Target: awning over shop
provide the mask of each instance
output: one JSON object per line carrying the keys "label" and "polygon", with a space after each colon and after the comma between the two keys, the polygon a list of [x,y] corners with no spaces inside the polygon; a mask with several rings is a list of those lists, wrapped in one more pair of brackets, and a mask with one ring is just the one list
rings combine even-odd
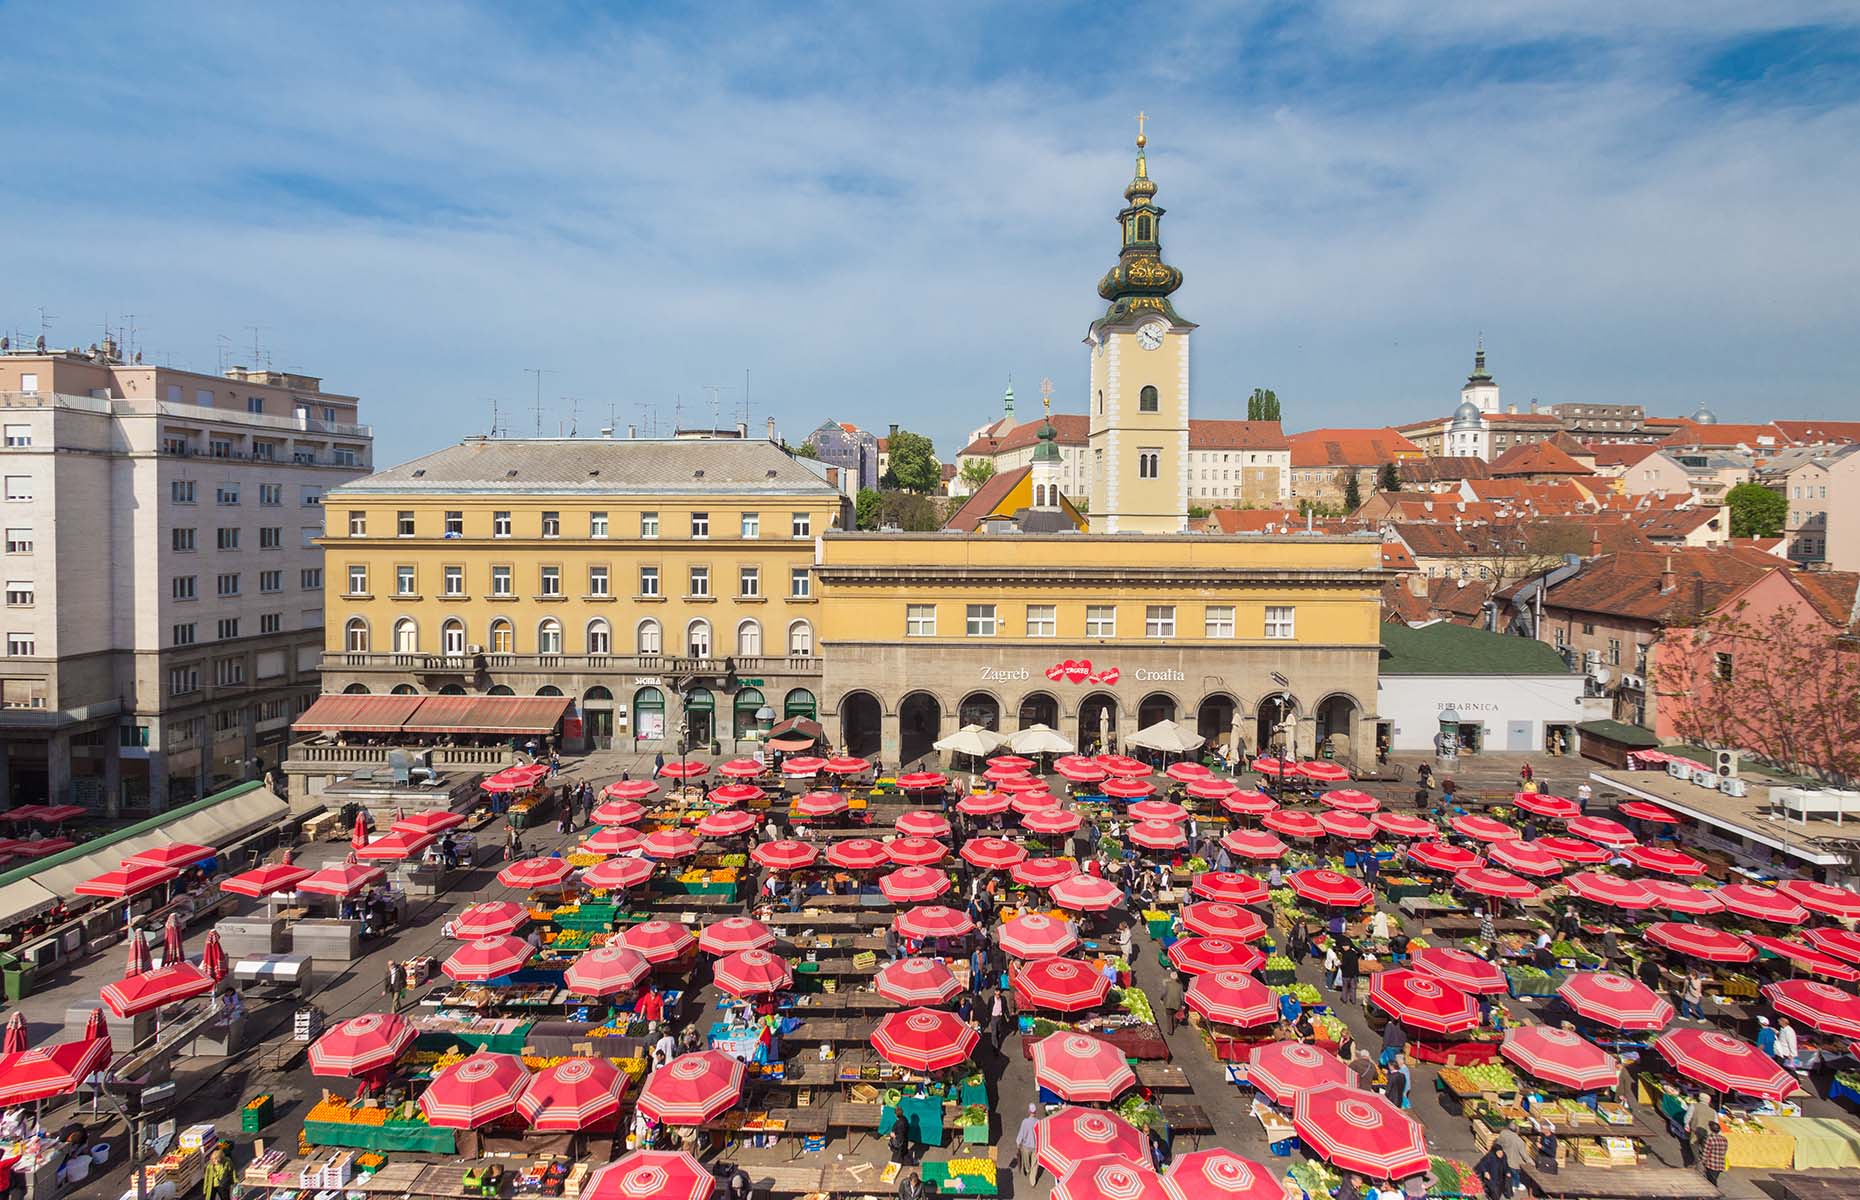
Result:
{"label": "awning over shop", "polygon": [[475,706],[487,697],[468,695],[441,695],[423,697],[415,712],[411,713],[401,731],[440,732],[456,732],[475,731],[472,715]]}
{"label": "awning over shop", "polygon": [[321,695],[293,724],[297,730],[378,733],[397,732],[427,698],[402,695]]}
{"label": "awning over shop", "polygon": [[375,733],[544,734],[553,730],[573,701],[566,696],[344,695],[321,696],[294,725],[298,731]]}

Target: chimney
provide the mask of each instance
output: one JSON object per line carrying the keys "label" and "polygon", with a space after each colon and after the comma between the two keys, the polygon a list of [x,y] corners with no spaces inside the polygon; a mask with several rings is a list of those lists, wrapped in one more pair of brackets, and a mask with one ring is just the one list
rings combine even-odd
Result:
{"label": "chimney", "polygon": [[629,422],[626,435],[628,440],[633,440],[637,439],[637,426]]}
{"label": "chimney", "polygon": [[1506,410],[1509,415],[1516,415],[1518,412],[1517,404],[1514,402],[1506,405]]}
{"label": "chimney", "polygon": [[748,421],[739,421],[736,426],[737,436],[739,440],[747,440]]}
{"label": "chimney", "polygon": [[602,439],[612,439],[614,431],[612,427],[602,427],[600,430],[600,435]]}
{"label": "chimney", "polygon": [[826,468],[827,480],[830,485],[836,488],[839,486],[840,467],[830,465]]}
{"label": "chimney", "polygon": [[1428,585],[1426,579],[1417,572],[1408,578],[1408,587],[1410,594],[1418,598],[1428,595]]}
{"label": "chimney", "polygon": [[1589,552],[1589,557],[1598,557],[1601,552],[1601,541],[1599,531],[1599,526],[1592,526],[1590,531]]}
{"label": "chimney", "polygon": [[889,428],[889,439],[895,439],[898,435],[900,426],[896,423],[890,423]]}
{"label": "chimney", "polygon": [[766,420],[766,439],[772,442],[777,441],[776,421],[771,415]]}
{"label": "chimney", "polygon": [[1670,553],[1665,558],[1660,578],[1659,590],[1662,595],[1670,594],[1677,590],[1676,577],[1672,564]]}

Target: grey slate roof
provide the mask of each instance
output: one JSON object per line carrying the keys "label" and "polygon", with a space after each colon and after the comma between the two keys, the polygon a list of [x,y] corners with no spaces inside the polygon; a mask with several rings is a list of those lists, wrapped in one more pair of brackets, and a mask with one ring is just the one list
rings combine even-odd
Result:
{"label": "grey slate roof", "polygon": [[333,489],[329,494],[449,490],[471,492],[679,493],[757,492],[796,495],[837,495],[817,464],[795,459],[778,445],[762,439],[627,439],[587,438],[499,439],[473,438]]}

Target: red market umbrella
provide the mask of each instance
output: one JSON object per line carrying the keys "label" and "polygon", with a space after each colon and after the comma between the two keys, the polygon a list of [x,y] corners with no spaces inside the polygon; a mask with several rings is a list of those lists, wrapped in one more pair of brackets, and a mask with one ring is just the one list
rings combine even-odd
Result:
{"label": "red market umbrella", "polygon": [[749,783],[730,783],[713,788],[708,795],[712,803],[723,805],[747,804],[759,798],[764,794],[762,787]]}
{"label": "red market umbrella", "polygon": [[1078,813],[1056,808],[1038,810],[1022,817],[1022,827],[1029,831],[1042,834],[1066,834],[1077,830],[1082,825],[1082,819]]}
{"label": "red market umbrella", "polygon": [[995,785],[997,791],[1018,797],[1028,797],[1034,802],[1045,804],[1057,804],[1057,799],[1051,797],[1047,785],[1042,781],[1023,774],[1019,774],[998,780]]}
{"label": "red market umbrella", "polygon": [[1745,939],[1760,951],[1787,958],[1795,965],[1815,974],[1847,982],[1860,981],[1860,970],[1799,942],[1767,935],[1749,934]]}
{"label": "red market umbrella", "polygon": [[1136,1078],[1121,1049],[1088,1034],[1061,1031],[1049,1034],[1032,1045],[1031,1054],[1037,1085],[1052,1092],[1067,1102],[1108,1103],[1136,1084]]}
{"label": "red market umbrella", "polygon": [[1372,891],[1361,883],[1337,872],[1322,868],[1313,868],[1294,872],[1289,878],[1289,884],[1296,894],[1315,903],[1344,907],[1359,907],[1373,900]]}
{"label": "red market umbrella", "polygon": [[[708,813],[697,822],[697,832],[707,837],[724,838],[740,836],[755,829],[758,820],[753,814],[738,810],[725,810]],[[642,849],[646,849],[652,835],[648,835],[647,839],[642,839]]]}
{"label": "red market umbrella", "polygon": [[1353,840],[1371,840],[1380,832],[1368,816],[1354,812],[1332,810],[1319,813],[1316,817],[1325,832],[1333,836]]}
{"label": "red market umbrella", "polygon": [[963,844],[959,856],[966,862],[978,868],[1000,870],[1009,868],[1027,858],[1027,851],[1018,844],[998,837],[981,837],[970,839]]}
{"label": "red market umbrella", "polygon": [[1068,756],[1055,760],[1054,771],[1071,782],[1088,784],[1108,779],[1109,773],[1104,768],[1089,759],[1076,756]]}
{"label": "red market umbrella", "polygon": [[1105,911],[1124,903],[1124,892],[1108,881],[1099,877],[1083,874],[1075,874],[1049,887],[1049,894],[1054,902],[1063,908],[1074,911]]}
{"label": "red market umbrella", "polygon": [[1095,756],[1094,761],[1111,775],[1122,778],[1143,778],[1152,772],[1148,765],[1136,759],[1124,755],[1109,754]]}
{"label": "red market umbrella", "polygon": [[1185,996],[1187,1006],[1208,1020],[1217,1024],[1251,1027],[1276,1021],[1279,1015],[1278,996],[1252,975],[1240,970],[1222,970],[1195,975],[1190,981]]}
{"label": "red market umbrella", "polygon": [[1252,1086],[1276,1104],[1291,1105],[1299,1093],[1332,1084],[1348,1084],[1354,1079],[1348,1065],[1330,1051],[1308,1043],[1293,1041],[1275,1041],[1254,1046],[1249,1052],[1247,1077]]}
{"label": "red market umbrella", "polygon": [[615,1116],[619,1112],[629,1078],[605,1058],[573,1057],[544,1068],[531,1077],[519,1100],[518,1111],[533,1129],[540,1131],[580,1131]]}
{"label": "red market umbrella", "polygon": [[416,857],[437,840],[436,835],[395,831],[385,835],[356,850],[356,856],[360,859],[374,861],[402,861]]}
{"label": "red market umbrella", "polygon": [[270,864],[221,880],[219,886],[223,892],[255,898],[291,890],[314,873],[308,868],[285,864]]}
{"label": "red market umbrella", "polygon": [[659,768],[657,773],[660,777],[676,780],[688,780],[705,776],[710,771],[707,763],[689,760],[681,762],[669,761]]}
{"label": "red market umbrella", "polygon": [[588,887],[605,890],[626,889],[638,886],[651,878],[656,870],[651,860],[640,858],[616,858],[587,869],[583,873],[581,882]]}
{"label": "red market umbrella", "polygon": [[162,885],[179,877],[179,870],[169,867],[128,866],[105,872],[77,884],[74,889],[77,894],[115,899],[123,899]]}
{"label": "red market umbrella", "polygon": [[1180,824],[1166,820],[1142,820],[1131,823],[1126,836],[1130,842],[1145,849],[1168,850],[1185,847],[1187,840],[1186,833]]}
{"label": "red market umbrella", "polygon": [[429,1125],[440,1128],[473,1129],[516,1112],[521,1097],[530,1081],[530,1073],[518,1056],[480,1050],[437,1073],[418,1099],[418,1104]]}
{"label": "red market umbrella", "polygon": [[1012,764],[992,764],[982,772],[982,778],[987,781],[998,784],[1027,779],[1029,767]]}
{"label": "red market umbrella", "polygon": [[717,772],[723,777],[733,779],[754,779],[762,773],[762,764],[752,759],[733,759],[718,765]]}
{"label": "red market umbrella", "polygon": [[230,967],[217,929],[210,929],[204,937],[200,969],[217,984],[224,980],[229,972]]}
{"label": "red market umbrella", "polygon": [[1850,889],[1809,880],[1794,879],[1779,882],[1775,887],[1777,893],[1811,911],[1842,919],[1860,918],[1860,894]]}
{"label": "red market umbrella", "polygon": [[1476,868],[1482,865],[1484,860],[1478,855],[1467,848],[1439,841],[1424,841],[1411,844],[1406,851],[1407,858],[1427,869],[1445,872],[1455,872]]}
{"label": "red market umbrella", "polygon": [[25,1014],[16,1009],[6,1023],[3,1042],[0,1042],[0,1054],[13,1055],[24,1052],[28,1047],[28,1030]]}
{"label": "red market umbrella", "polygon": [[0,1056],[0,1107],[10,1107],[73,1093],[84,1080],[108,1067],[114,1053],[109,1037],[59,1043]]}
{"label": "red market umbrella", "polygon": [[1308,839],[1323,836],[1326,831],[1317,816],[1309,812],[1282,809],[1265,814],[1261,823],[1266,828],[1295,838]]}
{"label": "red market umbrella", "polygon": [[648,833],[641,839],[640,850],[649,857],[662,860],[677,859],[696,855],[702,841],[694,834],[681,828],[661,828]]}
{"label": "red market umbrella", "polygon": [[384,1069],[396,1061],[416,1040],[417,1032],[411,1024],[396,1014],[370,1013],[344,1020],[328,1030],[310,1047],[308,1056],[312,1074],[329,1077],[355,1077]]}
{"label": "red market umbrella", "polygon": [[1231,780],[1205,777],[1188,780],[1185,790],[1187,795],[1194,798],[1220,801],[1233,794],[1237,790],[1235,785]]}
{"label": "red market umbrella", "polygon": [[1787,896],[1772,889],[1754,884],[1741,883],[1717,887],[1714,894],[1730,911],[1752,918],[1782,924],[1798,924],[1807,920],[1808,912],[1804,907]]}
{"label": "red market umbrella", "polygon": [[1522,834],[1517,828],[1492,818],[1477,814],[1462,814],[1451,819],[1449,826],[1456,832],[1479,841],[1492,842],[1521,838]]}
{"label": "red market umbrella", "polygon": [[535,953],[535,948],[525,939],[504,935],[479,938],[463,945],[441,964],[441,970],[450,978],[464,982],[482,982],[507,976],[521,969]]}
{"label": "red market umbrella", "polygon": [[390,827],[393,831],[417,834],[431,834],[435,836],[464,824],[466,819],[463,814],[447,811],[425,811],[394,820]]}
{"label": "red market umbrella", "polygon": [[184,949],[184,926],[179,912],[172,912],[163,925],[163,965],[169,965],[183,961],[186,957]]}
{"label": "red market umbrella", "polygon": [[827,758],[824,770],[831,774],[844,775],[853,775],[860,774],[870,769],[871,763],[863,757],[849,756],[836,756]]}
{"label": "red market umbrella", "polygon": [[926,810],[913,810],[902,814],[893,825],[900,834],[936,839],[949,836],[951,828],[948,818],[939,813]]}
{"label": "red market umbrella", "polygon": [[704,952],[719,955],[745,950],[763,949],[776,944],[776,935],[760,921],[747,916],[730,916],[713,921],[699,933],[699,947]]}
{"label": "red market umbrella", "polygon": [[[660,785],[653,779],[618,780],[609,784],[602,791],[603,801],[614,801],[629,804],[651,797],[660,791]],[[602,823],[629,823],[624,821],[606,821],[602,816],[603,804],[601,808],[597,808],[594,815],[595,819]]]}
{"label": "red market umbrella", "polygon": [[845,869],[873,869],[891,861],[883,843],[871,838],[854,838],[842,841],[828,847],[825,857],[830,864]]}
{"label": "red market umbrella", "polygon": [[1489,851],[1490,859],[1518,873],[1535,876],[1559,875],[1566,869],[1563,861],[1534,841],[1508,840],[1493,844]]}
{"label": "red market umbrella", "polygon": [[1537,898],[1541,890],[1529,881],[1508,871],[1489,867],[1467,869],[1454,875],[1455,886],[1477,894],[1492,897],[1525,900]]}
{"label": "red market umbrella", "polygon": [[582,847],[588,853],[610,856],[638,849],[644,837],[634,829],[621,826],[608,826],[599,828],[583,840]]}
{"label": "red market umbrella", "polygon": [[1181,822],[1186,820],[1189,814],[1184,807],[1171,801],[1153,799],[1140,801],[1130,805],[1126,811],[1128,816],[1135,820],[1144,821]]}
{"label": "red market umbrella", "polygon": [[1297,1095],[1292,1112],[1293,1125],[1305,1146],[1340,1169],[1358,1172],[1376,1178],[1401,1178],[1430,1170],[1431,1164],[1422,1127],[1378,1095],[1339,1085],[1327,1085]]}
{"label": "red market umbrella", "polygon": [[643,806],[629,799],[608,799],[597,806],[591,815],[594,822],[604,826],[626,826],[635,824],[645,816],[646,811]]}
{"label": "red market umbrella", "polygon": [[1591,842],[1577,838],[1551,835],[1538,838],[1535,844],[1562,860],[1573,864],[1598,865],[1607,862],[1612,856],[1609,851]]}
{"label": "red market umbrella", "polygon": [[1571,974],[1557,990],[1557,994],[1579,1016],[1622,1030],[1649,1031],[1663,1029],[1675,1016],[1673,1007],[1667,1000],[1633,978],[1610,971],[1580,971]]}
{"label": "red market umbrella", "polygon": [[1153,795],[1156,789],[1152,783],[1138,779],[1113,778],[1104,783],[1100,789],[1104,795],[1122,799],[1138,799]]}
{"label": "red market umbrella", "polygon": [[880,968],[875,976],[875,986],[878,993],[885,998],[904,1006],[923,1006],[947,1003],[965,990],[961,983],[944,963],[935,959],[912,957],[891,962]]}
{"label": "red market umbrella", "polygon": [[1029,913],[1003,922],[998,934],[998,942],[1004,952],[1025,959],[1044,958],[1067,954],[1078,946],[1079,940],[1067,923],[1044,913]]}
{"label": "red market umbrella", "polygon": [[508,901],[486,901],[472,904],[460,912],[452,921],[452,936],[462,940],[473,940],[481,938],[507,936],[530,920],[529,910],[523,905]]}
{"label": "red market umbrella", "polygon": [[[1057,796],[1042,788],[1015,792],[1007,804],[1012,811],[1020,815],[1025,816],[1040,812],[1059,810],[1061,802]],[[1004,787],[1004,791],[1012,791]]]}
{"label": "red market umbrella", "polygon": [[845,796],[837,792],[821,791],[811,791],[792,801],[790,807],[791,813],[796,816],[814,818],[831,816],[849,810],[849,802]]}
{"label": "red market umbrella", "polygon": [[1680,877],[1697,877],[1706,874],[1707,864],[1678,850],[1640,845],[1636,845],[1623,848],[1622,853],[1631,863],[1643,869]]}
{"label": "red market umbrella", "polygon": [[1055,957],[1030,960],[1011,973],[1015,994],[1023,1006],[1067,1012],[1075,1012],[1097,1007],[1108,998],[1111,983],[1102,973],[1088,964],[1072,959]]}
{"label": "red market umbrella", "polygon": [[584,951],[564,971],[564,984],[573,995],[597,998],[629,993],[637,989],[651,973],[651,964],[644,955],[623,945],[610,943]]}
{"label": "red market umbrella", "polygon": [[1209,780],[1214,776],[1212,770],[1204,764],[1185,760],[1168,764],[1163,773],[1169,779],[1185,783]]}
{"label": "red market umbrella", "polygon": [[1025,772],[1032,770],[1036,763],[1028,757],[1010,754],[998,754],[988,760],[990,767]]}
{"label": "red market umbrella", "polygon": [[1506,994],[1509,989],[1507,977],[1498,965],[1480,956],[1459,948],[1430,946],[1413,950],[1410,957],[1414,968],[1468,994]]}
{"label": "red market umbrella", "polygon": [[1006,795],[990,793],[978,793],[966,796],[957,801],[955,807],[957,812],[969,816],[988,816],[1006,813],[1010,807],[1010,801]]}
{"label": "red market umbrella", "polygon": [[1145,1166],[1150,1162],[1146,1139],[1140,1131],[1116,1114],[1095,1109],[1067,1106],[1039,1121],[1036,1130],[1036,1160],[1041,1167],[1061,1177],[1085,1160],[1113,1156],[1134,1165]]}
{"label": "red market umbrella", "polygon": [[1160,1177],[1149,1167],[1134,1165],[1116,1156],[1102,1156],[1083,1161],[1059,1178],[1050,1193],[1053,1200],[1170,1200]]}
{"label": "red market umbrella", "polygon": [[1403,1023],[1427,1031],[1444,1035],[1462,1032],[1476,1027],[1480,1020],[1480,1009],[1472,998],[1432,974],[1407,968],[1381,970],[1369,977],[1368,1001]]}
{"label": "red market umbrella", "polygon": [[1691,923],[1669,922],[1655,922],[1647,927],[1643,934],[1643,941],[1689,957],[1714,962],[1739,963],[1753,961],[1758,952],[1747,942],[1733,934],[1713,927]]}
{"label": "red market umbrella", "polygon": [[641,1151],[632,1152],[594,1171],[580,1193],[580,1200],[710,1200],[717,1180],[700,1161],[685,1151]]}
{"label": "red market umbrella", "polygon": [[1654,906],[1665,910],[1692,915],[1707,915],[1724,911],[1724,906],[1710,890],[1688,886],[1675,880],[1659,878],[1643,878],[1633,881],[1654,898]]}
{"label": "red market umbrella", "polygon": [[1678,824],[1682,820],[1677,814],[1651,803],[1635,800],[1617,804],[1616,811],[1622,816],[1647,822],[1670,824]]}
{"label": "red market umbrella", "polygon": [[918,903],[933,900],[948,892],[951,886],[947,872],[924,866],[904,866],[879,877],[879,886],[884,896],[894,904]]}
{"label": "red market umbrella", "polygon": [[939,772],[907,772],[896,777],[896,784],[902,791],[923,791],[940,789],[946,786],[947,780],[946,776]]}
{"label": "red market umbrella", "polygon": [[147,973],[153,966],[152,957],[148,942],[139,929],[131,929],[127,937],[127,961],[123,978],[127,979]]}
{"label": "red market umbrella", "polygon": [[790,776],[803,777],[816,775],[826,767],[826,759],[816,756],[789,757],[782,762],[782,774]]}
{"label": "red market umbrella", "polygon": [[1079,873],[1075,864],[1069,860],[1054,858],[1029,859],[1015,864],[1010,868],[1010,876],[1016,882],[1028,887],[1048,888]]}
{"label": "red market umbrella", "polygon": [[1582,816],[1580,806],[1574,801],[1567,798],[1541,793],[1519,792],[1514,795],[1514,804],[1523,811],[1549,818],[1566,820]]}
{"label": "red market umbrella", "polygon": [[[368,812],[358,810],[351,838],[351,846],[358,849],[366,844],[368,840]],[[485,786],[489,789],[489,780]]]}
{"label": "red market umbrella", "polygon": [[640,953],[650,962],[656,965],[675,961],[696,945],[697,938],[683,925],[665,919],[652,919],[630,927],[619,934],[619,940],[623,945]]}
{"label": "red market umbrella", "polygon": [[1167,958],[1176,969],[1190,976],[1225,970],[1253,971],[1264,965],[1267,956],[1256,947],[1221,937],[1187,937],[1176,940],[1168,949]]}
{"label": "red market umbrella", "polygon": [[217,852],[213,847],[191,843],[171,843],[136,852],[120,860],[124,867],[143,867],[187,869],[216,856]]}
{"label": "red market umbrella", "polygon": [[940,862],[948,855],[948,848],[941,842],[931,838],[906,835],[894,838],[885,844],[886,854],[891,862],[901,865],[925,866]]}
{"label": "red market umbrella", "polygon": [[733,952],[717,960],[714,970],[715,982],[720,989],[739,998],[777,993],[793,985],[793,970],[784,958],[765,949],[753,949]]}
{"label": "red market umbrella", "polygon": [[1533,1024],[1512,1027],[1506,1031],[1500,1049],[1501,1055],[1537,1078],[1569,1088],[1586,1091],[1610,1088],[1619,1080],[1619,1062],[1614,1056],[1574,1032],[1553,1026]]}
{"label": "red market umbrella", "polygon": [[1256,1162],[1242,1157],[1227,1149],[1195,1150],[1176,1158],[1162,1182],[1169,1200],[1281,1200],[1280,1186],[1268,1169]]}
{"label": "red market umbrella", "polygon": [[515,861],[504,867],[497,874],[498,881],[508,887],[526,890],[541,890],[555,887],[564,882],[573,871],[573,867],[563,858],[543,857],[533,857]]}
{"label": "red market umbrella", "polygon": [[1320,802],[1328,807],[1340,810],[1362,813],[1372,813],[1380,809],[1380,801],[1369,793],[1356,789],[1334,789],[1324,792],[1319,798]]}
{"label": "red market umbrella", "polygon": [[1281,839],[1266,831],[1235,829],[1222,835],[1221,844],[1229,853],[1242,857],[1266,860],[1280,858],[1290,849]]}
{"label": "red market umbrella", "polygon": [[1277,800],[1263,792],[1235,789],[1220,799],[1222,808],[1231,813],[1244,816],[1262,816],[1277,811],[1280,807]]}
{"label": "red market umbrella", "polygon": [[1790,979],[1764,985],[1763,995],[1779,1013],[1801,1021],[1820,1032],[1851,1038],[1860,1037],[1860,996],[1817,981]]}
{"label": "red market umbrella", "polygon": [[1836,927],[1814,927],[1804,931],[1805,936],[1814,947],[1829,955],[1851,963],[1860,963],[1860,932]]}
{"label": "red market umbrella", "polygon": [[1305,778],[1316,782],[1335,783],[1347,781],[1350,777],[1349,771],[1341,763],[1319,760],[1308,760],[1297,763],[1297,773]]}
{"label": "red market umbrella", "polygon": [[715,1051],[700,1051],[681,1055],[650,1075],[639,1095],[639,1110],[668,1125],[700,1125],[714,1119],[736,1105],[741,1098],[746,1072],[745,1065],[731,1056]]}
{"label": "red market umbrella", "polygon": [[893,927],[903,936],[922,939],[966,936],[975,930],[974,921],[960,910],[941,905],[924,905],[904,911],[894,918]]}
{"label": "red market umbrella", "polygon": [[929,1073],[953,1067],[966,1061],[980,1042],[979,1034],[973,1026],[950,1012],[925,1008],[914,1008],[886,1014],[880,1018],[870,1038],[871,1044],[886,1061],[906,1069]]}
{"label": "red market umbrella", "polygon": [[147,972],[106,985],[99,993],[102,1000],[119,1017],[128,1017],[158,1009],[168,1004],[208,993],[213,989],[214,980],[191,963],[178,961]]}
{"label": "red market umbrella", "polygon": [[1235,904],[1217,901],[1204,901],[1185,905],[1180,912],[1182,924],[1192,932],[1206,936],[1221,937],[1239,941],[1253,941],[1263,936],[1266,928],[1262,919],[1255,914]]}
{"label": "red market umbrella", "polygon": [[1637,840],[1632,832],[1625,826],[1608,818],[1598,817],[1578,817],[1565,822],[1565,828],[1570,834],[1606,846],[1618,848],[1634,844]]}
{"label": "red market umbrella", "polygon": [[1682,1075],[1717,1091],[1736,1092],[1765,1099],[1780,1100],[1801,1089],[1798,1080],[1774,1060],[1744,1040],[1715,1030],[1691,1028],[1669,1030],[1654,1042],[1654,1047]]}
{"label": "red market umbrella", "polygon": [[545,764],[528,764],[506,768],[482,780],[479,786],[484,791],[490,793],[514,792],[531,787],[549,774]]}
{"label": "red market umbrella", "polygon": [[1594,872],[1580,872],[1566,877],[1562,882],[1569,892],[1581,898],[1629,910],[1639,910],[1652,907],[1656,899],[1638,881]]}
{"label": "red market umbrella", "polygon": [[1253,904],[1265,902],[1270,896],[1265,882],[1255,876],[1229,871],[1205,871],[1195,877],[1191,886],[1192,894],[1203,898],[1237,904]]}

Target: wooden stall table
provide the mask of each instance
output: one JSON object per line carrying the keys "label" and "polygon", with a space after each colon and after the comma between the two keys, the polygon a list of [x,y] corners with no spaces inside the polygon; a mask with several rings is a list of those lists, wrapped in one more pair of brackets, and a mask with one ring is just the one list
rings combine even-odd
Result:
{"label": "wooden stall table", "polygon": [[1706,1181],[1701,1173],[1685,1169],[1649,1166],[1591,1167],[1563,1163],[1556,1172],[1548,1172],[1533,1161],[1523,1164],[1522,1171],[1534,1194],[1553,1197],[1576,1197],[1582,1200],[1710,1200],[1720,1195],[1718,1188]]}
{"label": "wooden stall table", "polygon": [[817,1045],[823,1043],[855,1042],[862,1044],[868,1042],[877,1022],[871,1020],[819,1019],[804,1018],[793,1031],[781,1034],[783,1044]]}
{"label": "wooden stall table", "polygon": [[1139,1086],[1154,1091],[1193,1091],[1193,1086],[1182,1068],[1172,1063],[1155,1061],[1138,1061],[1133,1068]]}
{"label": "wooden stall table", "polygon": [[824,1167],[746,1162],[741,1164],[750,1177],[752,1186],[756,1191],[776,1195],[804,1195],[818,1193],[834,1195],[857,1195],[887,1193],[896,1189],[880,1182],[884,1165],[869,1163],[836,1164]]}
{"label": "wooden stall table", "polygon": [[759,921],[771,928],[810,928],[820,930],[840,930],[847,931],[888,925],[896,914],[889,910],[831,911],[788,910],[778,906],[758,916]]}
{"label": "wooden stall table", "polygon": [[1778,1189],[1781,1200],[1860,1200],[1860,1177],[1845,1172],[1831,1175],[1780,1174],[1771,1176],[1769,1183]]}
{"label": "wooden stall table", "polygon": [[1200,1105],[1192,1102],[1164,1101],[1158,1105],[1168,1124],[1172,1138],[1177,1139],[1186,1136],[1192,1140],[1192,1149],[1199,1149],[1201,1137],[1214,1132],[1214,1126],[1209,1116]]}

